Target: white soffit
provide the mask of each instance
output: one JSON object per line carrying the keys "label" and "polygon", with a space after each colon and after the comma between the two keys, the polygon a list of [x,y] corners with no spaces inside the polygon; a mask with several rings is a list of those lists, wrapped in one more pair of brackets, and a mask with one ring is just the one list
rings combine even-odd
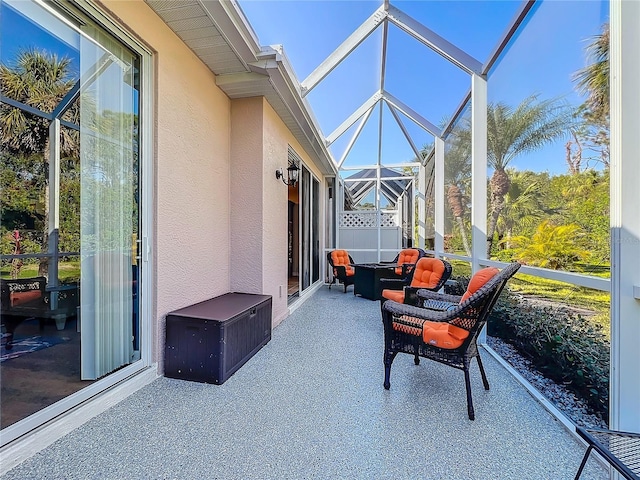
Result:
{"label": "white soffit", "polygon": [[[219,18],[218,11],[224,10],[221,3],[213,1],[185,0],[144,0],[158,15],[196,54],[216,75],[228,73],[235,73],[248,70],[241,57],[251,53],[245,42],[241,50],[232,47],[228,36],[223,34],[214,19]],[[237,33],[238,37],[242,38],[241,34]],[[228,18],[228,14],[223,15]]]}

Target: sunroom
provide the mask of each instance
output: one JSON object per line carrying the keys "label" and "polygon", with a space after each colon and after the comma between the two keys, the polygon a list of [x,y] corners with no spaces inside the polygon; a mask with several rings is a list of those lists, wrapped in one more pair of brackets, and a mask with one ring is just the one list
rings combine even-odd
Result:
{"label": "sunroom", "polygon": [[[303,42],[291,50],[277,9],[304,10],[304,3],[145,0],[144,2],[2,2],[2,22],[22,21],[39,32],[20,44],[3,23],[3,75],[16,72],[16,53],[57,42],[52,52],[70,52],[69,71],[76,75],[52,107],[2,89],[3,123],[5,111],[21,110],[32,123],[36,148],[3,136],[3,171],[17,174],[4,182],[2,279],[44,279],[36,289],[46,298],[46,316],[23,316],[11,327],[11,342],[34,340],[38,349],[22,356],[25,370],[3,345],[3,416],[25,371],[34,383],[45,381],[32,373],[48,363],[25,362],[39,351],[42,358],[74,345],[67,391],[58,384],[46,400],[2,420],[2,453],[21,451],[40,427],[120,388],[119,399],[163,374],[164,320],[168,312],[232,290],[273,296],[273,328],[284,322],[332,280],[325,256],[334,249],[348,249],[357,263],[391,260],[402,247],[417,247],[454,265],[454,275],[462,279],[486,266],[504,267],[512,259],[524,264],[510,285],[516,298],[534,299],[547,315],[565,319],[565,310],[603,326],[610,347],[610,377],[604,397],[609,428],[640,432],[639,8],[634,2],[495,2],[501,14],[483,29],[474,15],[490,5],[450,2],[357,2],[330,6],[328,21],[347,13],[352,22],[308,54],[311,60],[298,68]],[[604,99],[580,83],[581,73],[600,60],[597,39],[606,37],[606,60],[611,72],[606,111],[598,110]],[[99,368],[108,339],[116,338],[120,359]],[[305,30],[312,41],[313,19],[308,11],[290,31]],[[103,271],[119,285],[116,291],[93,285]],[[99,330],[100,318],[121,318],[113,330]],[[287,177],[287,166],[298,167],[297,182]],[[490,51],[472,44],[492,41]]]}

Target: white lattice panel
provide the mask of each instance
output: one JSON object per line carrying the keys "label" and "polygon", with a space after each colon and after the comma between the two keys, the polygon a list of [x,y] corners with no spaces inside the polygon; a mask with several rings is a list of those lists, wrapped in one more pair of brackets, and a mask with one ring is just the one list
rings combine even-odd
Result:
{"label": "white lattice panel", "polygon": [[[362,228],[363,227],[377,227],[377,219],[378,217],[377,212],[342,212],[340,216],[340,221],[339,226],[347,228],[352,227]],[[398,226],[397,221],[397,217],[395,213],[382,212],[380,215],[382,227],[393,227]]]}

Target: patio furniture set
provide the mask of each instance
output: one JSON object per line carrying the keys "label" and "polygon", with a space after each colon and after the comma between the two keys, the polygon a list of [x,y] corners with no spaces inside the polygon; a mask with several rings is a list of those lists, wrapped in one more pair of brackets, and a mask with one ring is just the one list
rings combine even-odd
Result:
{"label": "patio furniture set", "polygon": [[[328,258],[334,274],[332,284],[338,279],[346,287],[354,284],[354,294],[381,301],[381,311],[384,330],[384,389],[390,389],[391,366],[398,352],[414,355],[414,364],[419,366],[420,358],[426,358],[464,371],[468,418],[475,420],[469,372],[470,362],[476,358],[484,388],[490,390],[477,345],[477,339],[506,283],[521,268],[517,261],[500,270],[493,267],[482,268],[473,275],[464,294],[457,296],[439,293],[453,271],[448,261],[428,257],[417,248],[418,254],[414,261],[402,261],[411,257],[400,254],[393,263],[367,264],[356,264],[345,250],[329,252]],[[577,426],[576,431],[585,441],[588,447],[575,478],[579,479],[590,454],[594,450],[626,479],[640,480],[640,434],[604,429],[589,429]]]}
{"label": "patio furniture set", "polygon": [[519,270],[521,264],[514,262],[501,270],[494,267],[483,268],[474,274],[464,295],[456,296],[437,292],[445,285],[452,273],[452,266],[445,260],[429,257],[420,249],[406,249],[399,253],[393,263],[356,264],[346,250],[337,250],[327,254],[334,273],[334,282],[339,279],[345,287],[354,283],[354,294],[368,298],[381,300],[381,311],[384,330],[384,389],[390,389],[390,376],[392,363],[398,353],[406,353],[414,356],[414,362],[417,366],[423,357],[464,371],[468,416],[472,421],[475,417],[471,392],[469,369],[472,360],[476,358],[485,390],[490,388],[477,347],[477,338],[487,321],[489,315],[507,281]]}
{"label": "patio furniture set", "polygon": [[418,260],[426,256],[426,252],[417,248],[408,248],[400,251],[393,261],[389,262],[367,263],[355,263],[349,253],[345,250],[335,250],[327,254],[327,259],[333,271],[333,277],[329,288],[338,281],[343,284],[345,293],[349,285],[354,285],[354,294],[372,300],[380,300],[382,296],[381,279],[387,279],[404,280],[411,277],[413,268]]}

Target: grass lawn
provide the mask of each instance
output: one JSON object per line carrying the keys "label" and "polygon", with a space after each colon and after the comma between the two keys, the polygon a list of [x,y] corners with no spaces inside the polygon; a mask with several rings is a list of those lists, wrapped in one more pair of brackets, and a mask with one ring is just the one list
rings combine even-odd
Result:
{"label": "grass lawn", "polygon": [[[70,283],[75,282],[79,282],[80,276],[80,263],[78,259],[74,261],[70,261],[60,262],[58,268],[58,277],[60,282]],[[29,278],[38,276],[38,263],[33,263],[31,264],[24,264],[21,269],[19,278]],[[0,275],[2,279],[10,279],[11,265],[5,265],[0,270]]]}
{"label": "grass lawn", "polygon": [[[508,282],[508,288],[512,291],[526,296],[539,298],[568,305],[572,307],[593,311],[594,315],[589,317],[595,323],[601,326],[608,336],[610,325],[610,293],[573,285],[563,282],[541,278],[536,276],[524,274],[517,274]],[[468,262],[456,260],[449,260],[453,268],[453,276],[470,277],[471,268]],[[595,275],[608,278],[609,266],[601,268]]]}

